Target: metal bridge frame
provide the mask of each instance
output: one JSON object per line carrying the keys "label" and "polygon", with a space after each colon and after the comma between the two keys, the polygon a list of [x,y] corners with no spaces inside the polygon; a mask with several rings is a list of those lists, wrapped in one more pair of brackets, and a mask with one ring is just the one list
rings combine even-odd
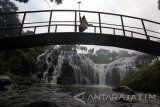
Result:
{"label": "metal bridge frame", "polygon": [[[47,34],[51,33],[55,33],[56,35],[58,26],[72,26],[74,27],[74,31],[72,33],[76,34],[78,33],[77,28],[79,25],[79,18],[77,17],[79,12],[92,13],[97,14],[98,16],[98,22],[89,22],[87,23],[96,24],[96,26],[88,26],[94,28],[94,33],[92,33],[93,34],[97,34],[102,35],[105,34],[102,30],[104,28],[113,30],[113,34],[112,35],[128,37],[125,32],[129,32],[131,35],[130,39],[131,38],[138,39],[134,37],[134,34],[136,34],[144,36],[145,37],[144,41],[145,40],[156,43],[157,44],[160,44],[158,41],[160,40],[160,37],[157,37],[153,35],[150,35],[148,34],[149,32],[154,33],[158,35],[159,34],[160,36],[160,32],[155,31],[146,29],[145,21],[146,22],[147,22],[155,24],[160,25],[160,23],[158,22],[153,21],[141,18],[124,15],[110,13],[102,12],[90,11],[80,10],[82,11],[76,10],[44,10],[40,11],[30,11],[18,12],[4,13],[0,13],[0,16],[7,15],[16,15],[23,14],[23,16],[20,24],[16,24],[0,25],[0,32],[3,31],[11,30],[12,31],[17,30],[20,32],[16,35],[14,35],[10,37],[0,37],[1,40],[5,40],[12,37],[20,37],[24,36],[22,32],[24,28],[34,28],[33,33],[33,35],[38,35],[40,34],[36,34],[36,29],[40,27],[48,27]],[[35,22],[25,23],[25,21],[27,14],[33,13],[40,13],[42,12],[49,12],[50,14],[48,20],[49,21],[41,22]],[[52,16],[54,12],[73,12],[74,14],[74,20],[72,21],[52,21]],[[118,16],[120,19],[121,23],[119,26],[118,24],[102,23],[101,17],[103,16],[101,15],[107,15]],[[138,27],[129,26],[125,26],[124,21],[125,21],[124,18],[128,18],[135,19],[141,21],[142,28]],[[127,30],[126,28],[138,29],[143,31],[144,33],[139,32],[132,30]],[[122,31],[124,35],[120,35],[116,34],[116,31]],[[107,27],[104,25],[108,25],[117,26],[121,28],[111,27]],[[55,26],[55,30],[54,32],[50,32],[52,26]],[[36,26],[30,26],[24,27],[24,25],[32,25],[30,24],[35,24],[35,25]],[[157,41],[152,41],[151,38],[157,39]],[[72,24],[63,24],[67,22],[69,23],[72,22]],[[98,27],[99,31],[98,33],[96,31],[96,30]],[[63,33],[61,34],[65,35],[64,32],[59,32],[58,33]],[[45,24],[43,25],[36,25],[36,24]],[[156,55],[159,55],[160,57],[160,52]],[[51,24],[54,22],[56,22],[55,24]],[[91,34],[90,32],[89,35],[91,35]],[[68,33],[70,32],[65,32]],[[24,35],[27,36],[29,35]],[[140,37],[139,39],[141,39]],[[155,45],[157,46],[159,45]],[[149,52],[148,50],[147,52]]]}
{"label": "metal bridge frame", "polygon": [[[3,30],[15,29],[19,29],[19,35],[13,35],[16,36],[21,36],[22,34],[22,30],[25,28],[34,28],[34,33],[36,32],[36,28],[41,27],[48,27],[48,33],[50,33],[51,26],[55,26],[55,34],[57,31],[57,27],[60,26],[74,26],[74,32],[77,32],[77,26],[80,26],[76,23],[80,22],[77,19],[77,12],[78,14],[79,10],[44,10],[42,11],[28,11],[20,12],[4,13],[0,13],[0,15],[5,15],[14,14],[18,15],[19,14],[23,14],[23,16],[21,24],[9,24],[13,26],[19,25],[18,26],[20,27],[10,27],[4,28],[2,27],[6,25],[0,25],[0,31]],[[99,28],[100,34],[102,34],[102,28],[111,29],[113,30],[113,35],[115,35],[115,31],[118,30],[124,31],[123,32],[123,36],[126,36],[126,32],[130,32],[131,33],[131,37],[134,37],[134,34],[139,34],[145,36],[147,40],[151,40],[149,39],[152,38],[160,39],[160,37],[157,37],[149,35],[148,34],[147,32],[151,32],[155,33],[160,34],[160,32],[153,31],[151,30],[147,30],[145,26],[145,22],[148,22],[160,25],[160,23],[158,22],[153,21],[136,17],[135,17],[124,15],[109,13],[102,12],[90,11],[86,11],[82,10],[79,12],[92,13],[97,14],[99,19],[98,18],[99,22],[98,23],[94,22],[88,22],[93,24],[97,24],[100,26],[91,26],[89,27],[94,27],[95,31],[94,33],[96,33],[96,28]],[[26,15],[29,13],[40,13],[42,12],[49,12],[50,14],[49,20],[45,22],[39,22],[25,23]],[[75,16],[74,21],[52,21],[52,13],[55,12],[74,12],[75,14]],[[101,23],[101,15],[106,15],[119,16],[119,17],[121,21],[121,25],[115,24]],[[124,18],[126,18],[137,19],[141,21],[143,28],[142,28],[127,26],[124,25]],[[44,25],[38,26],[32,26],[24,27],[24,24],[37,24],[40,23],[49,23]],[[144,30],[144,33],[141,33],[134,31],[124,29],[127,28],[125,27],[130,28],[139,29]],[[50,24],[53,22],[61,22],[59,23],[66,22],[74,22],[74,24]],[[109,27],[102,26],[104,25],[108,25],[119,26],[123,27],[121,29],[117,28]],[[8,24],[7,26],[9,26]]]}

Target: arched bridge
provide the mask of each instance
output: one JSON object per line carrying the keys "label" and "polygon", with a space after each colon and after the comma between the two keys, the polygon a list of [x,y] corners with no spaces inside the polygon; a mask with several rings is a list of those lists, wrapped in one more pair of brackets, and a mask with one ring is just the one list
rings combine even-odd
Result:
{"label": "arched bridge", "polygon": [[[136,17],[129,16],[102,12],[89,11],[67,10],[44,10],[42,11],[30,11],[20,12],[4,13],[0,13],[1,22],[0,25],[0,51],[13,49],[26,48],[34,47],[39,46],[65,44],[84,44],[93,45],[112,46],[117,47],[134,50],[147,53],[154,55],[160,56],[160,34],[158,31],[160,27],[160,23],[153,21]],[[79,11],[83,15],[85,15],[89,23],[94,25],[92,26],[88,26],[88,28],[85,32],[81,33],[78,31],[79,25]],[[11,20],[14,17],[19,17],[20,21],[15,22]]]}

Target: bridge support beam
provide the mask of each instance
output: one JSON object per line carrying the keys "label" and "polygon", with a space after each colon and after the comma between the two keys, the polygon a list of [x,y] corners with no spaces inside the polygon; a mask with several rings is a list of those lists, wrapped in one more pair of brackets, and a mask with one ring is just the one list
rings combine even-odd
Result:
{"label": "bridge support beam", "polygon": [[[87,33],[63,32],[65,33],[49,33],[30,35],[23,36],[4,38],[0,38],[0,51],[6,50],[17,49],[28,48],[41,46],[52,45],[71,44],[76,44],[93,45],[110,46],[128,49],[134,50],[142,52],[147,53],[158,56],[160,56],[160,43],[158,42],[150,41],[143,39],[134,38],[130,37],[126,37],[118,35],[105,34]],[[100,35],[100,39],[99,37]]]}
{"label": "bridge support beam", "polygon": [[146,36],[147,40],[151,40],[150,39],[147,33],[143,19],[141,19],[142,24],[143,26],[144,32]]}

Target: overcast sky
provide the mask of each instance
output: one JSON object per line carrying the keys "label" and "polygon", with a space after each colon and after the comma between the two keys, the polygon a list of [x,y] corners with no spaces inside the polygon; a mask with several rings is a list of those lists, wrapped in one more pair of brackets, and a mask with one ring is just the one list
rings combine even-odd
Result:
{"label": "overcast sky", "polygon": [[[99,11],[104,12],[121,14],[126,15],[138,17],[147,19],[155,21],[160,22],[160,10],[158,10],[157,3],[158,0],[81,0],[79,1],[82,1],[81,8],[82,10]],[[30,1],[26,4],[17,2],[15,2],[19,9],[19,11],[25,11],[40,10],[44,10],[61,9],[74,9],[78,10],[78,3],[77,3],[79,0],[64,0],[62,4],[61,5],[57,5],[49,2],[51,0],[46,0],[48,1],[48,5],[47,2],[44,0],[28,0]],[[88,46],[91,47],[93,47],[97,49],[101,47],[92,46]],[[115,48],[110,48],[113,49],[117,49]],[[104,48],[106,47],[102,47],[100,48]],[[10,0],[12,1],[14,0]],[[159,29],[158,27],[157,29]]]}

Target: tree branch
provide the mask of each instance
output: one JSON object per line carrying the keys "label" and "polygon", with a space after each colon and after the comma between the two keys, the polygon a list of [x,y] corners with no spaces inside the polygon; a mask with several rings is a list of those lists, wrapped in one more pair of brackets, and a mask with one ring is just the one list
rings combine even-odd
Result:
{"label": "tree branch", "polygon": [[[50,2],[55,2],[57,4],[62,4],[62,1],[64,0],[50,0]],[[16,0],[14,1],[19,1],[21,3],[26,3],[30,0]]]}

